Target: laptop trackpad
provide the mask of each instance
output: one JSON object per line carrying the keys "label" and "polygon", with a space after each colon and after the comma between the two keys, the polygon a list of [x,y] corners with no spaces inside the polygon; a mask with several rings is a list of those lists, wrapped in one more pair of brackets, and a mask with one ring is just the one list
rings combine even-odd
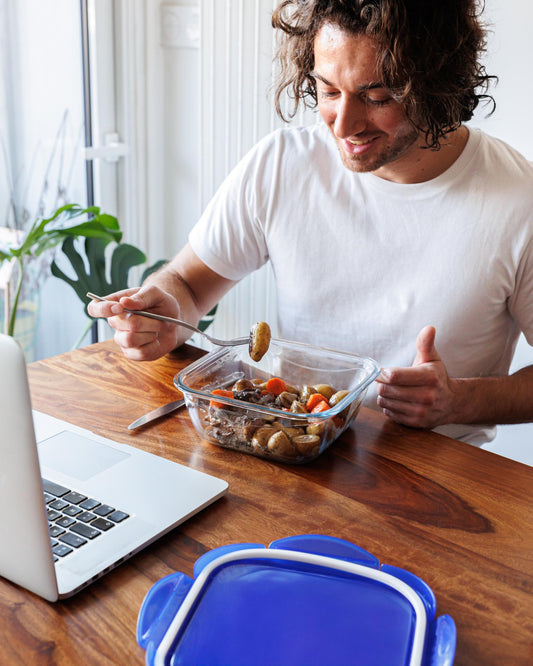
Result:
{"label": "laptop trackpad", "polygon": [[63,431],[39,443],[39,457],[41,465],[78,479],[84,481],[129,457],[129,454],[73,432]]}

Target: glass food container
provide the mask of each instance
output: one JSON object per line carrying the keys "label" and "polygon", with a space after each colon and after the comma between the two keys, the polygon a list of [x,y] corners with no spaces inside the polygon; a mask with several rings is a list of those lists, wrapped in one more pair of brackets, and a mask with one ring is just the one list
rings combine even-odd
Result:
{"label": "glass food container", "polygon": [[175,386],[183,393],[193,423],[200,437],[215,444],[269,459],[289,463],[306,463],[316,458],[332,444],[356,417],[368,387],[381,371],[376,362],[371,358],[296,342],[272,338],[267,352],[259,362],[253,362],[249,355],[248,345],[216,349],[178,373],[174,379]]}

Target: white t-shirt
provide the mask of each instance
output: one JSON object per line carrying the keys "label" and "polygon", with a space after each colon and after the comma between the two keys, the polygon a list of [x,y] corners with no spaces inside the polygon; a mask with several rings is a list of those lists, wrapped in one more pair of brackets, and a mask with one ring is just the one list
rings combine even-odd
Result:
{"label": "white t-shirt", "polygon": [[[371,173],[357,174],[344,167],[328,129],[322,124],[307,128],[286,128],[273,132],[248,153],[221,186],[188,238],[194,251],[212,270],[227,278],[237,281],[270,260],[276,281],[280,336],[371,356],[381,367],[410,366],[416,353],[415,341],[419,331],[428,323],[436,327],[436,347],[451,377],[506,376],[520,330],[533,345],[533,165],[506,143],[472,129],[464,152],[446,172],[428,182],[402,185],[382,179]],[[494,437],[494,429],[477,426],[441,426],[438,431],[478,445]],[[375,387],[368,389],[366,405],[377,409]]]}

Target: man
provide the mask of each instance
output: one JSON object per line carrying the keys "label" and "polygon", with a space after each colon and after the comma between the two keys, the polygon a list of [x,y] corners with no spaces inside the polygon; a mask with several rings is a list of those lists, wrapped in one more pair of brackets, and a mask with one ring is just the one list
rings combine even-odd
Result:
{"label": "man", "polygon": [[282,129],[263,139],[228,176],[190,235],[188,244],[166,267],[137,289],[115,294],[117,304],[91,303],[90,315],[107,317],[126,356],[138,360],[153,360],[185,341],[189,333],[175,326],[124,314],[122,307],[151,310],[195,322],[243,277],[270,260],[276,278],[280,337],[303,340],[373,356],[383,368],[374,392],[367,395],[367,405],[382,409],[392,420],[414,427],[432,428],[477,445],[494,436],[490,424],[533,421],[533,365],[508,377],[509,366],[520,330],[533,343],[533,167],[518,152],[499,141],[464,125],[486,93],[489,79],[479,61],[485,40],[473,0],[439,2],[368,0],[285,0],[273,14],[273,25],[282,33],[278,55],[281,70],[275,101],[281,114],[280,96],[287,89],[296,103],[316,104],[323,122],[310,128]]}

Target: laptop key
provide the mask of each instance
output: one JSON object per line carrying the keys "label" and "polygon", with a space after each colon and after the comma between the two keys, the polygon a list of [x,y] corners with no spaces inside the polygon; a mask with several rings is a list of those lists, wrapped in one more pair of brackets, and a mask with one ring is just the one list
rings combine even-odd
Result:
{"label": "laptop key", "polygon": [[122,511],[116,510],[115,511],[108,515],[107,518],[112,521],[117,523],[121,522],[130,516],[126,513]]}
{"label": "laptop key", "polygon": [[106,520],[102,518],[97,518],[90,524],[99,530],[106,531],[114,527],[115,525],[113,522]]}
{"label": "laptop key", "polygon": [[60,511],[67,506],[68,506],[68,502],[58,498],[53,501],[49,504],[49,508],[50,507],[59,511]]}
{"label": "laptop key", "polygon": [[77,506],[73,505],[68,505],[63,511],[64,514],[70,516],[75,516],[82,512],[82,509]]}
{"label": "laptop key", "polygon": [[69,532],[66,533],[58,537],[60,541],[69,545],[70,546],[77,548],[87,543],[87,540]]}
{"label": "laptop key", "polygon": [[53,548],[53,551],[54,555],[59,555],[57,556],[63,557],[68,554],[74,551],[73,550],[73,549],[69,547],[64,544],[59,544]]}
{"label": "laptop key", "polygon": [[95,519],[95,515],[89,511],[84,511],[76,516],[76,520],[80,521],[84,523],[88,523]]}
{"label": "laptop key", "polygon": [[59,512],[53,509],[47,509],[47,516],[49,521],[53,521],[61,515]]}
{"label": "laptop key", "polygon": [[77,523],[70,527],[70,531],[89,539],[93,539],[103,533],[101,531],[90,526],[82,523]]}
{"label": "laptop key", "polygon": [[65,531],[62,527],[55,525],[51,525],[49,528],[49,532],[51,537],[57,537]]}
{"label": "laptop key", "polygon": [[43,478],[42,481],[44,491],[57,497],[61,497],[71,491],[70,489],[50,481]]}
{"label": "laptop key", "polygon": [[100,516],[106,516],[115,510],[115,508],[105,504],[98,507],[93,510],[94,513]]}
{"label": "laptop key", "polygon": [[64,516],[55,521],[55,525],[59,525],[66,528],[70,527],[70,525],[74,524],[75,520],[67,516]]}
{"label": "laptop key", "polygon": [[63,499],[73,504],[78,504],[87,499],[87,497],[86,496],[74,491],[72,491],[68,493],[69,494],[63,496]]}
{"label": "laptop key", "polygon": [[99,503],[96,499],[89,498],[79,504],[84,509],[89,510],[89,511],[100,505],[100,501]]}
{"label": "laptop key", "polygon": [[48,493],[44,492],[43,494],[44,496],[45,504],[48,504],[54,500],[55,500],[55,496],[51,495]]}

